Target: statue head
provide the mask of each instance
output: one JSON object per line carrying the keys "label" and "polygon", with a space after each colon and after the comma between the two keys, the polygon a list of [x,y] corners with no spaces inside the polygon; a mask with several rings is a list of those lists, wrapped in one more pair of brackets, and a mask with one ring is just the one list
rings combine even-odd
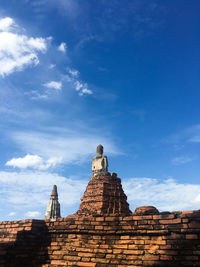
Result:
{"label": "statue head", "polygon": [[100,143],[97,147],[96,151],[98,155],[102,156],[103,154],[103,147]]}

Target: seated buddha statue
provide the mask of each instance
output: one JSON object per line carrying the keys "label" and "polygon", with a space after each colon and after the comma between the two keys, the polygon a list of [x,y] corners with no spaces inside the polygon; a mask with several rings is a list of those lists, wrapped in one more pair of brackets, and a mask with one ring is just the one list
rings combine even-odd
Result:
{"label": "seated buddha statue", "polygon": [[99,144],[96,149],[97,155],[93,158],[92,163],[92,168],[93,174],[104,173],[108,173],[108,163],[107,156],[104,156],[103,153],[103,146],[100,144]]}

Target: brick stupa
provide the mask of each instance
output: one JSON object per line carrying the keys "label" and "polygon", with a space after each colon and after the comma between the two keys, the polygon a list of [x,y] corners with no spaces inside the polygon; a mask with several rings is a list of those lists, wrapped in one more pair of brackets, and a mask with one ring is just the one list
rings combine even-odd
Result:
{"label": "brick stupa", "polygon": [[97,155],[93,158],[92,163],[92,168],[93,174],[89,182],[85,192],[81,200],[80,208],[79,209],[78,214],[83,214],[112,215],[130,215],[131,213],[129,206],[127,202],[127,198],[122,188],[121,179],[117,177],[117,173],[108,173],[108,162],[107,157],[103,155],[103,146],[98,144],[97,149]]}

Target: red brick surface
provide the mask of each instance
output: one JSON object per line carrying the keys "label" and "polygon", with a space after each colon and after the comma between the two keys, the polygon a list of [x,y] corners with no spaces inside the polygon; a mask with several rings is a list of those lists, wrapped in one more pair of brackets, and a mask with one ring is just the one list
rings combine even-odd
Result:
{"label": "red brick surface", "polygon": [[127,202],[127,198],[122,188],[121,179],[116,177],[106,176],[99,176],[95,177],[92,177],[81,200],[82,200],[79,210],[79,214],[119,214],[126,214],[128,215],[132,213],[129,209],[129,205]]}
{"label": "red brick surface", "polygon": [[[90,267],[113,266],[175,266],[200,266],[200,211],[195,211],[141,215],[131,214],[126,205],[126,213],[119,209],[115,209],[115,204],[110,205],[112,197],[109,192],[109,203],[106,208],[101,210],[103,214],[97,214],[95,207],[93,215],[91,211],[92,206],[89,207],[90,213],[82,211],[70,216],[53,221],[47,220],[29,220],[6,222],[0,222],[0,266],[19,266],[23,267],[36,266],[86,266]],[[84,203],[81,207],[81,210],[90,198],[86,193],[83,198]],[[112,207],[109,211],[108,207]]]}

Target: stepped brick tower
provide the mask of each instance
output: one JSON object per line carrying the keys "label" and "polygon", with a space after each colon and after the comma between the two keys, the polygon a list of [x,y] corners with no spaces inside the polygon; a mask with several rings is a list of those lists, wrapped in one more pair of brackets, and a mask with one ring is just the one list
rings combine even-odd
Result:
{"label": "stepped brick tower", "polygon": [[92,163],[92,168],[93,174],[84,194],[80,201],[82,201],[79,208],[78,214],[84,214],[113,215],[130,215],[131,213],[129,206],[127,202],[127,198],[122,188],[121,179],[117,177],[117,173],[108,173],[108,162],[107,157],[103,155],[103,146],[98,144],[97,149],[97,155],[93,158]]}
{"label": "stepped brick tower", "polygon": [[45,219],[56,219],[61,217],[60,212],[60,202],[59,204],[58,199],[57,186],[55,185],[54,184],[53,189],[51,195],[50,200],[47,206],[45,215]]}

